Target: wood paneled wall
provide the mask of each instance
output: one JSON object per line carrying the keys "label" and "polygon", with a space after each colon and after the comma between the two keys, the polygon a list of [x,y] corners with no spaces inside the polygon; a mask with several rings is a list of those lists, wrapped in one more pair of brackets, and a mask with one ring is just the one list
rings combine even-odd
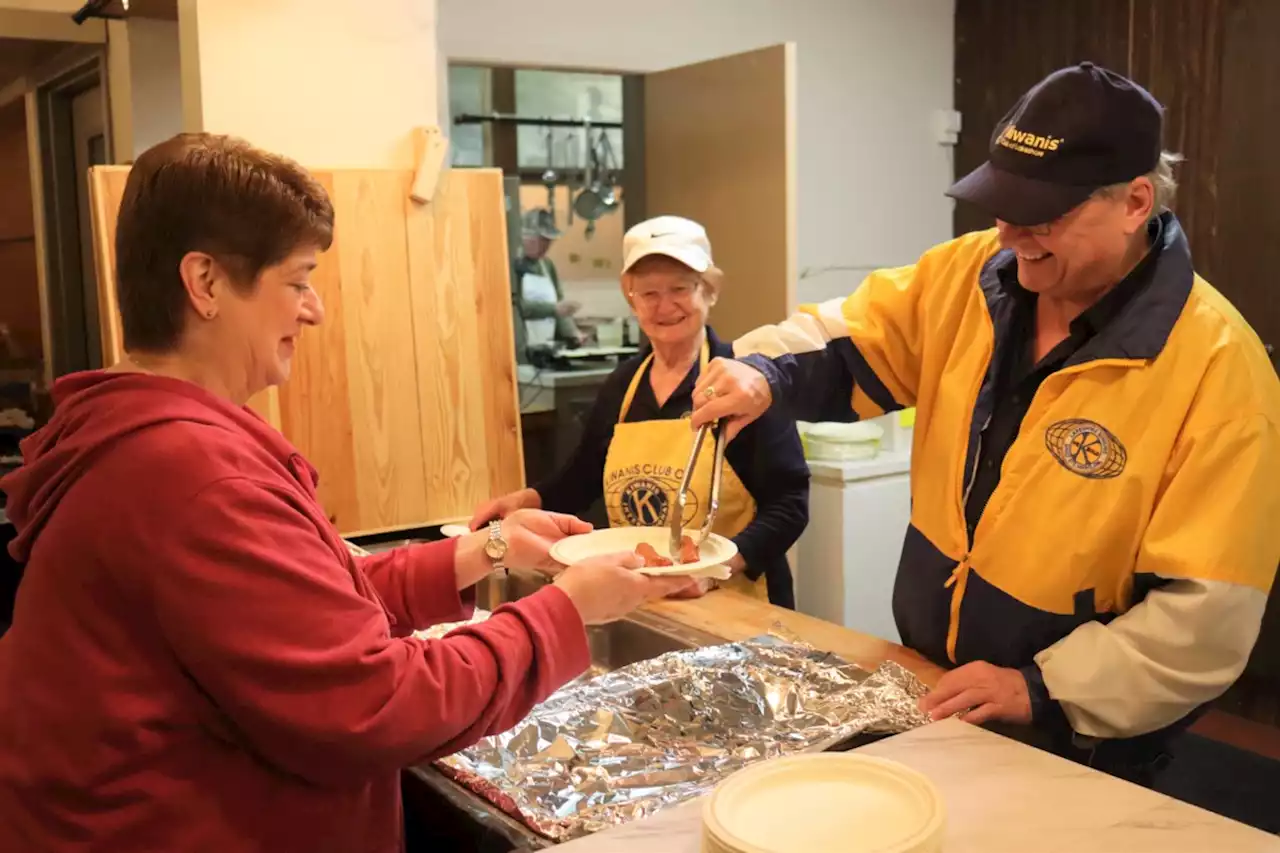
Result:
{"label": "wood paneled wall", "polygon": [[[29,166],[27,129],[24,100],[20,98],[0,108],[0,324],[9,330],[13,345],[20,350],[24,360],[39,361],[43,358],[42,329],[34,218]],[[0,344],[0,355],[5,348]]]}
{"label": "wood paneled wall", "polygon": [[[1126,74],[1148,88],[1166,108],[1165,147],[1187,158],[1177,171],[1180,189],[1175,209],[1188,234],[1197,270],[1235,304],[1266,343],[1280,345],[1280,159],[1273,150],[1280,135],[1280,3],[1275,0],[1069,0],[1036,3],[1023,0],[956,0],[956,104],[965,122],[956,153],[956,174],[961,176],[984,161],[993,128],[1024,91],[1054,69],[1089,60]],[[1280,723],[1280,605],[1280,585],[1276,586],[1245,681],[1264,684],[1271,697],[1246,696],[1238,710],[1253,714],[1265,705],[1269,721]],[[957,204],[954,222],[956,234],[990,226],[990,220],[969,205]]]}
{"label": "wood paneled wall", "polygon": [[[956,0],[956,103],[965,123],[956,152],[956,174],[961,176],[985,160],[992,128],[1025,90],[1055,69],[1089,59],[1131,77],[1147,87],[1166,108],[1165,147],[1187,158],[1176,172],[1181,185],[1176,210],[1187,231],[1198,271],[1232,300],[1266,342],[1280,346],[1280,299],[1272,282],[1280,265],[1280,166],[1269,140],[1280,134],[1280,4],[1272,0],[1079,0],[1032,3],[1021,0]],[[954,222],[956,234],[990,226],[990,219],[968,205],[957,204]]]}

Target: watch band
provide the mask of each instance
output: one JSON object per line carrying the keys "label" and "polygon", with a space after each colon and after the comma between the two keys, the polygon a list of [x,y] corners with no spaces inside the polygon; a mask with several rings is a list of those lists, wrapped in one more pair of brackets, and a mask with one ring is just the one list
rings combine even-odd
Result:
{"label": "watch band", "polygon": [[508,544],[502,536],[502,524],[500,519],[495,519],[489,522],[489,538],[486,553],[490,558],[495,571],[499,570],[503,571],[505,575],[509,576],[509,569],[505,563],[505,558]]}

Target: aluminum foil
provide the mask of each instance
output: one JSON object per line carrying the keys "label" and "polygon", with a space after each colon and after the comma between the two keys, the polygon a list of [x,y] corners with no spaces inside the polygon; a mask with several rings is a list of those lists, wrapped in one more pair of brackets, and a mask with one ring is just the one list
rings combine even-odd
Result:
{"label": "aluminum foil", "polygon": [[767,636],[736,643],[673,652],[590,678],[579,679],[549,697],[514,728],[437,762],[440,770],[553,841],[562,841],[631,821],[706,793],[730,773],[763,759],[828,748],[861,732],[899,733],[929,722],[916,705],[927,689],[916,677],[897,664],[885,663],[872,672],[786,638]]}

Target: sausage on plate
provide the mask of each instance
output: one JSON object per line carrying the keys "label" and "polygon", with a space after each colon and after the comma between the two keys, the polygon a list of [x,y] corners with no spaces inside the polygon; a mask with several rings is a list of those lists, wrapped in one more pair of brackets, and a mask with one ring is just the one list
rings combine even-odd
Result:
{"label": "sausage on plate", "polygon": [[647,543],[641,543],[635,548],[635,553],[643,559],[645,567],[668,567],[673,565],[673,561],[660,555],[653,546]]}

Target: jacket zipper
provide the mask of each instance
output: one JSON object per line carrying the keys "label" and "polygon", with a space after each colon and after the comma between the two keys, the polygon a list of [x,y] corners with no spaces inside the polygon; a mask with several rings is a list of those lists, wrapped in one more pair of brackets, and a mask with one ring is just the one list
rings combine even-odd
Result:
{"label": "jacket zipper", "polygon": [[[992,417],[989,412],[978,432],[972,466],[966,471],[962,483],[962,497],[960,503],[960,518],[965,537],[965,552],[945,582],[944,587],[952,590],[949,611],[949,621],[946,639],[946,651],[948,659],[953,663],[957,663],[956,648],[958,640],[960,608],[967,585],[973,539],[967,520],[967,505],[981,460],[983,437]],[[988,366],[980,373],[979,386],[973,396],[975,409],[992,355],[988,355]]]}

